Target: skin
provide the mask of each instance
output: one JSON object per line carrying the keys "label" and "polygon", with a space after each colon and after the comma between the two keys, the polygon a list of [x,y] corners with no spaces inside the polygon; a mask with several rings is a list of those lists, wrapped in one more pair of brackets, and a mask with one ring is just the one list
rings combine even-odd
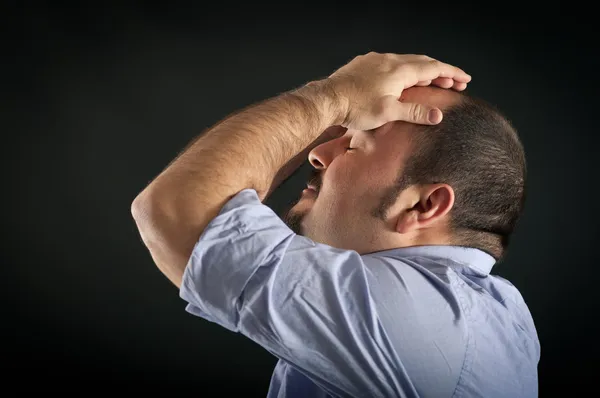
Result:
{"label": "skin", "polygon": [[[446,184],[435,184],[424,186],[412,186],[403,191],[386,213],[378,217],[384,199],[396,180],[412,150],[410,137],[416,128],[415,124],[396,120],[373,130],[363,131],[348,129],[344,135],[315,147],[307,157],[314,170],[310,184],[316,186],[316,191],[303,192],[298,200],[282,217],[288,226],[297,233],[318,242],[340,248],[354,250],[361,254],[408,246],[451,244],[447,228],[448,213],[454,204],[454,193],[452,187]],[[412,87],[403,92],[400,101],[427,104],[443,110],[460,100],[459,94],[451,90],[429,87]],[[348,147],[355,148],[347,152]]]}
{"label": "skin", "polygon": [[[304,151],[318,155],[324,133],[330,126],[341,126],[348,129],[343,137],[334,136],[335,142],[325,145],[338,151],[324,150],[318,175],[321,189],[313,204],[299,203],[295,211],[305,211],[304,233],[316,240],[363,253],[413,243],[443,242],[443,234],[435,235],[444,214],[450,209],[453,198],[450,189],[437,187],[419,187],[412,196],[408,190],[398,205],[379,223],[368,216],[385,188],[393,179],[390,164],[402,165],[403,141],[391,139],[409,132],[411,127],[395,122],[392,129],[385,125],[392,121],[426,124],[438,124],[443,117],[441,108],[412,101],[407,88],[429,84],[461,91],[472,78],[459,68],[422,55],[382,54],[371,52],[357,57],[327,78],[314,81],[235,113],[215,125],[196,139],[133,200],[131,211],[143,241],[160,271],[179,288],[193,248],[205,229],[227,202],[244,189],[254,189],[262,203],[306,156],[298,156]],[[340,148],[346,148],[352,136],[358,149],[340,156]],[[371,141],[364,130],[378,130]],[[436,97],[433,93],[422,98],[429,101]]]}

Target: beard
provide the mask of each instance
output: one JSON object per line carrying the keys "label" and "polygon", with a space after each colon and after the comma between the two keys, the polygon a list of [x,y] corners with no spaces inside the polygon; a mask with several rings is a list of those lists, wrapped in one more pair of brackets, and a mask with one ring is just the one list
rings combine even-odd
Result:
{"label": "beard", "polygon": [[[304,200],[316,200],[318,193],[313,191],[312,193],[306,193],[308,197],[304,197],[304,193],[281,213],[279,216],[282,221],[297,235],[305,236],[306,234],[305,228],[302,225],[303,220],[308,214],[312,206],[307,207],[306,204],[297,205]],[[294,208],[298,206],[295,210]]]}
{"label": "beard", "polygon": [[297,235],[303,235],[303,232],[301,224],[304,217],[305,213],[302,212],[292,211],[292,206],[290,206],[280,217],[285,224]]}

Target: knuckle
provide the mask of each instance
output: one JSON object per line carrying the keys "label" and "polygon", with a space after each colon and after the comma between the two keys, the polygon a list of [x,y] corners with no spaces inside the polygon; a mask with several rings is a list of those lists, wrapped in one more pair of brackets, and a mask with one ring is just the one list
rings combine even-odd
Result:
{"label": "knuckle", "polygon": [[407,69],[403,66],[406,64],[393,64],[395,65],[390,65],[390,72],[394,73],[395,74],[401,74],[403,70]]}
{"label": "knuckle", "polygon": [[422,113],[420,108],[418,105],[414,104],[415,105],[412,105],[410,109],[409,116],[413,121],[418,121],[421,119]]}
{"label": "knuckle", "polygon": [[376,101],[373,105],[371,111],[374,116],[378,118],[385,115],[386,111],[386,106],[385,101],[381,100],[383,101]]}
{"label": "knuckle", "polygon": [[406,63],[402,63],[400,64],[393,65],[392,72],[399,75],[406,75],[410,73],[411,73],[411,68],[410,64]]}
{"label": "knuckle", "polygon": [[374,105],[372,116],[373,114],[374,119],[381,123],[385,123],[391,120],[396,119],[397,115],[397,108],[394,103],[394,101],[387,99],[386,100],[378,101],[378,103]]}

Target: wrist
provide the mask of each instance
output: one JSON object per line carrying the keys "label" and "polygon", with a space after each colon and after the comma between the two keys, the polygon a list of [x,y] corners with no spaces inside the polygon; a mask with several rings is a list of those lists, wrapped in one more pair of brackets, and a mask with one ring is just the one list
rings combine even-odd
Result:
{"label": "wrist", "polygon": [[347,99],[338,93],[330,80],[326,79],[311,81],[295,91],[295,94],[300,96],[312,102],[318,110],[324,122],[324,128],[332,126],[341,125],[346,119],[349,107]]}

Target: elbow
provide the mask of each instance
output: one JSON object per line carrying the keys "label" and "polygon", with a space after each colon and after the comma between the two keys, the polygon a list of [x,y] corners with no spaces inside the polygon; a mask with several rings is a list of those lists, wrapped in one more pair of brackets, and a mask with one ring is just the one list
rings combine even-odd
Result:
{"label": "elbow", "polygon": [[159,205],[160,201],[155,198],[146,195],[142,193],[135,198],[131,205],[131,213],[139,232],[141,238],[144,244],[147,248],[152,258],[154,263],[158,268],[176,287],[180,287],[184,269],[185,268],[189,257],[182,255],[182,251],[178,244],[174,244],[174,242],[182,242],[181,237],[176,235],[173,231],[179,230],[173,227],[172,222],[165,214],[165,210]]}
{"label": "elbow", "polygon": [[171,218],[167,216],[167,211],[164,207],[166,202],[143,190],[133,201],[131,205],[131,213],[143,242],[155,259],[163,256],[157,254],[169,249],[168,245],[169,239],[169,231],[173,229]]}
{"label": "elbow", "polygon": [[137,225],[139,219],[143,218],[143,216],[144,208],[141,201],[141,195],[140,193],[133,201],[131,205],[131,214],[133,218]]}
{"label": "elbow", "polygon": [[168,215],[169,213],[165,207],[166,201],[158,198],[147,191],[142,191],[133,201],[131,205],[131,214],[135,222],[144,244],[151,250],[155,250],[160,245],[165,244],[167,232],[173,221]]}
{"label": "elbow", "polygon": [[146,196],[143,191],[134,199],[131,205],[131,214],[139,229],[148,225],[149,225],[151,210],[151,202]]}
{"label": "elbow", "polygon": [[151,237],[156,236],[156,224],[153,220],[152,211],[153,206],[151,200],[141,193],[134,200],[131,205],[131,214],[135,222],[143,242],[149,249],[156,245],[152,243],[156,241],[156,239]]}
{"label": "elbow", "polygon": [[162,191],[156,189],[153,183],[137,195],[131,204],[131,214],[139,229],[143,228],[146,229],[151,228],[155,229],[160,226],[158,219],[162,218],[161,214],[167,212],[165,207],[169,202],[168,198],[161,194]]}

